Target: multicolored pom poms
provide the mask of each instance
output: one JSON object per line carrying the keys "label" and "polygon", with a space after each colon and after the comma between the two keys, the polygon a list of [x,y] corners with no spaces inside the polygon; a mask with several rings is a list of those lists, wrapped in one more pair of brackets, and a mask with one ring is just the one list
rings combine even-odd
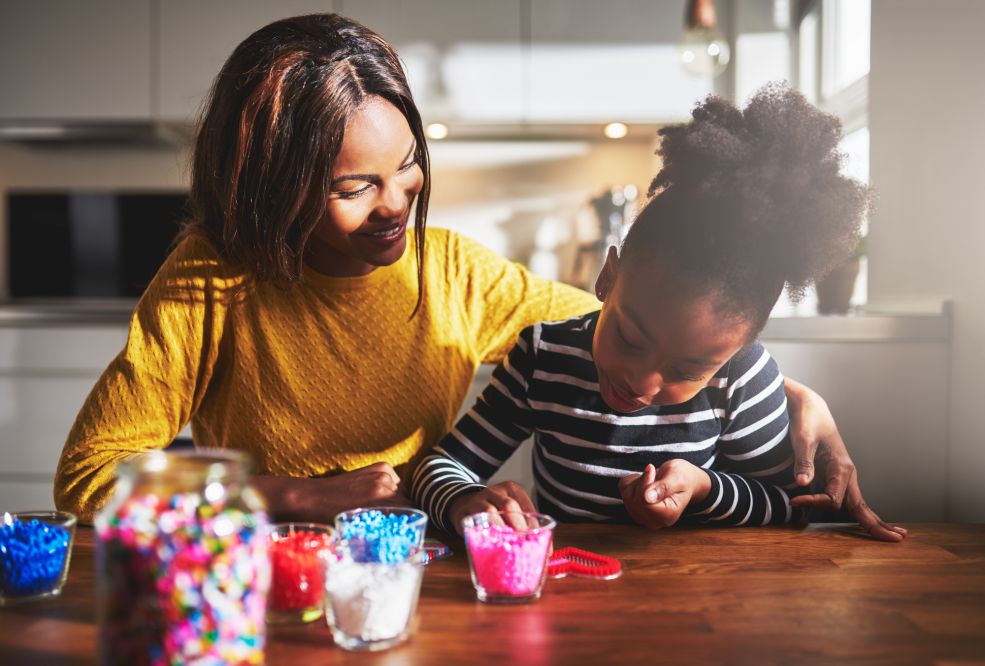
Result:
{"label": "multicolored pom poms", "polygon": [[63,582],[69,557],[75,518],[70,514],[55,512],[47,513],[16,515],[5,513],[0,521],[0,605],[59,593]]}

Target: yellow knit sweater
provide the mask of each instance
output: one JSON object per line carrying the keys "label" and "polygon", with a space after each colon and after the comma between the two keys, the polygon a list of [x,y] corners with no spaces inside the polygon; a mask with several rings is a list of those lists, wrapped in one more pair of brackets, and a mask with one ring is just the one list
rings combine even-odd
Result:
{"label": "yellow knit sweater", "polygon": [[598,308],[598,302],[585,292],[537,277],[470,240],[442,229],[429,229],[426,236],[424,304],[416,317],[409,318],[417,297],[416,257],[410,249],[393,265],[356,278],[332,278],[306,268],[301,282],[287,291],[270,284],[254,284],[222,262],[208,240],[188,237],[172,252],[136,307],[125,348],[103,373],[78,414],[60,458],[55,483],[55,504],[89,522],[111,493],[116,463],[135,453],[165,447],[190,420],[196,446],[236,448],[253,455],[258,473],[288,476],[326,475],[385,460],[399,469],[450,429],[479,363],[498,362],[511,347],[520,329],[536,321],[566,318]]}

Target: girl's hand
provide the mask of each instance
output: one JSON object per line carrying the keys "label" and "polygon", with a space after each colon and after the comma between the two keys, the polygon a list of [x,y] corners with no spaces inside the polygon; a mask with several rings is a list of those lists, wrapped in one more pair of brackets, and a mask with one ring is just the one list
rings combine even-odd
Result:
{"label": "girl's hand", "polygon": [[663,463],[659,470],[649,463],[642,474],[631,474],[619,480],[619,489],[628,512],[635,522],[649,529],[655,530],[670,526],[676,523],[685,509],[692,500],[699,501],[706,497],[711,487],[711,482],[706,473],[696,466],[682,459],[674,459]]}
{"label": "girl's hand", "polygon": [[456,531],[461,535],[461,523],[464,518],[472,514],[484,512],[494,513],[506,513],[506,522],[516,529],[527,529],[528,525],[524,519],[516,514],[522,512],[537,512],[532,501],[522,486],[513,481],[507,481],[489,486],[480,491],[461,496],[452,503],[450,511],[452,523]]}

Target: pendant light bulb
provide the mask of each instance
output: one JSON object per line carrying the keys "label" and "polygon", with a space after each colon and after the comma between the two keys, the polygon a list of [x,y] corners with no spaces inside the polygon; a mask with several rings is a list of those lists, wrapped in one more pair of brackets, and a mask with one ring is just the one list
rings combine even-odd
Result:
{"label": "pendant light bulb", "polygon": [[715,77],[724,71],[730,60],[730,46],[717,28],[717,19],[713,0],[688,0],[686,8],[685,27],[677,45],[680,60],[684,68],[691,74],[704,78]]}

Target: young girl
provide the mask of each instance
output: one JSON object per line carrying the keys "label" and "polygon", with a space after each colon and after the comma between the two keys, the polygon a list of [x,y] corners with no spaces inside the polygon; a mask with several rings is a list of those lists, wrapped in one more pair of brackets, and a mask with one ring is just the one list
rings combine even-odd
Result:
{"label": "young girl", "polygon": [[[535,510],[523,489],[511,482],[488,488],[483,484],[531,432],[535,434],[533,464],[538,509],[564,521],[633,521],[654,529],[684,520],[729,525],[758,525],[799,520],[802,510],[791,506],[790,497],[806,490],[794,484],[782,374],[762,345],[754,341],[786,283],[795,296],[852,248],[870,197],[864,186],[839,174],[840,122],[810,106],[800,94],[778,85],[760,89],[743,112],[714,96],[696,107],[691,123],[661,129],[663,168],[651,184],[650,199],[629,232],[620,255],[611,247],[596,287],[602,310],[581,317],[526,328],[474,407],[419,466],[412,481],[415,500],[446,530],[457,530],[464,515],[485,510]],[[906,531],[880,523],[882,537],[897,541]]]}

